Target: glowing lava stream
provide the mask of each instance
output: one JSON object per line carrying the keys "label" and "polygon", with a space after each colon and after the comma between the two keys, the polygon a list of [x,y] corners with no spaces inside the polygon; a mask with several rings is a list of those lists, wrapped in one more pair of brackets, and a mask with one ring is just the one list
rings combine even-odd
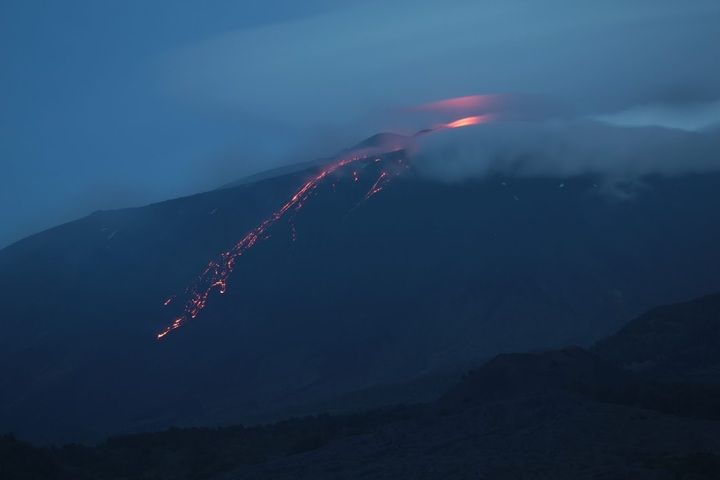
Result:
{"label": "glowing lava stream", "polygon": [[[156,339],[161,339],[184,324],[187,320],[195,318],[204,308],[213,289],[225,294],[228,280],[240,256],[253,247],[261,240],[267,238],[268,229],[278,222],[288,211],[301,209],[312,193],[327,177],[348,165],[374,158],[379,161],[379,156],[407,148],[403,145],[388,148],[378,151],[355,152],[326,166],[302,185],[296,193],[282,206],[248,233],[230,249],[222,253],[215,259],[210,261],[207,266],[193,284],[185,290],[189,296],[182,313],[170,324],[157,334]],[[449,123],[439,125],[422,133],[428,133],[439,130],[457,128],[485,123],[492,120],[491,115],[480,115],[462,118]],[[393,171],[383,169],[363,200],[366,200],[381,191],[401,170]],[[165,307],[173,302],[174,296],[164,300]],[[399,159],[397,165],[403,169],[408,167]],[[353,178],[357,182],[357,172],[353,171]],[[291,231],[294,238],[294,224]]]}
{"label": "glowing lava stream", "polygon": [[[291,208],[300,209],[309,196],[326,177],[344,166],[367,158],[367,156],[351,156],[340,160],[327,166],[304,184],[289,200],[252,230],[229,250],[220,254],[219,258],[210,262],[195,283],[188,290],[190,297],[185,306],[183,313],[157,335],[157,339],[161,339],[174,330],[180,327],[186,321],[191,318],[195,318],[206,305],[209,295],[214,289],[218,289],[220,293],[225,293],[229,276],[233,270],[238,258],[246,251],[252,248],[257,242],[263,238],[267,230],[288,212]],[[171,302],[171,298],[165,301],[165,306]]]}
{"label": "glowing lava stream", "polygon": [[480,115],[465,117],[440,126],[439,128],[458,128],[475,125],[479,125],[493,120],[493,118],[489,113],[484,115]]}

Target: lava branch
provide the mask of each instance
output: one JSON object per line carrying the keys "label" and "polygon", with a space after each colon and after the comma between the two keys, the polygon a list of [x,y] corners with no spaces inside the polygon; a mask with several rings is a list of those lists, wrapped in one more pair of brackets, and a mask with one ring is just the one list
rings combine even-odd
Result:
{"label": "lava branch", "polygon": [[361,203],[368,200],[373,196],[382,191],[389,182],[402,173],[402,171],[410,168],[402,158],[397,160],[393,170],[387,169],[382,170],[380,174],[364,197]]}
{"label": "lava branch", "polygon": [[[210,261],[198,278],[184,291],[188,298],[184,306],[183,312],[155,336],[159,340],[180,327],[188,320],[196,318],[206,306],[211,293],[215,290],[222,294],[226,293],[228,280],[241,256],[261,241],[269,237],[269,229],[291,210],[297,211],[303,207],[312,194],[325,179],[345,166],[374,158],[376,162],[380,160],[380,155],[405,149],[407,145],[394,146],[374,151],[359,151],[327,165],[302,185],[289,200],[249,232],[230,249],[222,253],[215,259]],[[441,130],[457,128],[486,123],[495,119],[489,114],[465,117],[418,132],[415,137]],[[381,191],[394,178],[409,166],[399,159],[398,164],[400,168],[393,170],[383,169],[363,200],[364,202]],[[164,300],[164,307],[175,301],[175,295]],[[292,240],[296,238],[295,226],[291,222]],[[357,170],[353,170],[352,175],[355,182],[359,180]]]}
{"label": "lava branch", "polygon": [[381,191],[384,186],[389,180],[389,173],[386,171],[382,171],[375,183],[373,185],[364,197],[364,201],[368,199],[377,193]]}

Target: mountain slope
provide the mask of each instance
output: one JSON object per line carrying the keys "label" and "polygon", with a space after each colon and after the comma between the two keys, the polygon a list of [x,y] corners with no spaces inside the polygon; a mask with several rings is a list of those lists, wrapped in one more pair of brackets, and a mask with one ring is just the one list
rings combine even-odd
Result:
{"label": "mountain slope", "polygon": [[[153,430],[172,425],[207,425],[268,420],[296,405],[316,404],[353,391],[395,383],[500,353],[591,342],[653,305],[719,290],[720,210],[706,207],[720,203],[720,175],[648,178],[636,197],[622,201],[599,192],[600,179],[578,177],[561,180],[493,178],[446,185],[409,172],[366,201],[362,200],[376,177],[368,173],[355,182],[349,174],[334,175],[294,217],[293,225],[283,221],[239,263],[224,296],[214,295],[201,315],[160,343],[153,336],[172,320],[174,311],[161,305],[168,296],[181,292],[214,256],[229,247],[275,209],[310,175],[305,171],[135,209],[101,212],[31,237],[0,251],[0,303],[3,307],[0,343],[0,429],[38,440],[92,440],[113,433]],[[291,241],[293,226],[298,240]]]}

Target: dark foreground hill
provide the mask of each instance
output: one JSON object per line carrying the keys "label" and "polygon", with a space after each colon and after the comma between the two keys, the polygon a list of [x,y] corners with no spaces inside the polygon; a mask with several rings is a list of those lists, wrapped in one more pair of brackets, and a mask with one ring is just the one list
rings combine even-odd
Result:
{"label": "dark foreground hill", "polygon": [[493,177],[451,184],[430,180],[409,171],[367,201],[361,201],[387,157],[366,166],[356,183],[349,173],[332,177],[290,222],[280,222],[258,246],[242,257],[224,295],[215,295],[200,316],[158,343],[154,335],[172,320],[174,311],[161,305],[168,296],[182,292],[212,258],[235,243],[293,193],[309,174],[297,172],[141,208],[102,212],[30,237],[0,252],[0,429],[37,441],[98,440],[112,434],[159,430],[171,426],[210,426],[276,420],[291,409],[308,412],[337,398],[450,370],[505,352],[545,349],[570,344],[588,345],[652,306],[720,290],[720,208],[720,174],[646,178],[619,196],[607,181],[590,177],[523,179]]}
{"label": "dark foreground hill", "polygon": [[[672,312],[674,325],[688,334],[672,348],[720,347],[716,336],[712,343],[698,335],[709,322],[720,328],[720,305],[707,298],[650,311],[595,348],[598,354],[576,347],[537,353],[499,355],[472,372],[435,402],[421,405],[391,407],[348,415],[320,415],[259,427],[208,429],[174,429],[159,433],[116,437],[94,447],[35,448],[9,437],[0,440],[0,474],[5,478],[130,479],[384,479],[407,478],[430,479],[460,478],[515,479],[629,479],[708,480],[720,477],[720,384],[683,382],[665,379],[660,367],[649,376],[623,367],[630,356],[653,334],[662,339],[663,324],[646,320],[659,312]],[[603,347],[611,341],[618,345],[611,358],[602,355]],[[645,324],[643,338],[627,333],[639,322]],[[702,359],[683,363],[690,373],[706,362]],[[675,375],[681,372],[675,363],[670,370]],[[700,310],[706,322],[696,322]],[[662,342],[653,351],[661,356]]]}
{"label": "dark foreground hill", "polygon": [[595,348],[596,352],[629,369],[665,379],[701,382],[720,383],[720,332],[718,319],[720,314],[720,294],[707,296],[691,302],[675,304],[654,309],[627,324],[616,334],[598,343]]}

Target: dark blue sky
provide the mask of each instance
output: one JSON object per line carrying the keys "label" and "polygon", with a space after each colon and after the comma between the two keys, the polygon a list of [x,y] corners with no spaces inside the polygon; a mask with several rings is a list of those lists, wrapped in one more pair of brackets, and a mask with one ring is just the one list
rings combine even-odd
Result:
{"label": "dark blue sky", "polygon": [[[168,93],[162,63],[172,52],[224,31],[282,21],[317,12],[326,2],[298,2],[291,0],[275,0],[260,2],[234,2],[128,1],[118,2],[76,1],[21,1],[2,2],[0,9],[0,47],[2,56],[0,129],[0,247],[17,238],[98,209],[133,205],[188,193],[222,183],[224,149],[249,141],[262,142],[239,118],[195,107]],[[216,170],[204,172],[203,162],[214,159]],[[228,169],[228,173],[242,174],[243,166]]]}
{"label": "dark blue sky", "polygon": [[586,115],[611,114],[654,105],[710,103],[720,100],[720,7],[716,1],[610,1],[591,9],[568,0],[528,1],[374,1],[290,0],[187,2],[175,1],[5,1],[0,6],[0,96],[0,247],[29,234],[99,209],[138,205],[212,188],[248,173],[332,151],[378,130],[403,127],[401,108],[419,102],[474,93],[517,92],[547,95]]}

